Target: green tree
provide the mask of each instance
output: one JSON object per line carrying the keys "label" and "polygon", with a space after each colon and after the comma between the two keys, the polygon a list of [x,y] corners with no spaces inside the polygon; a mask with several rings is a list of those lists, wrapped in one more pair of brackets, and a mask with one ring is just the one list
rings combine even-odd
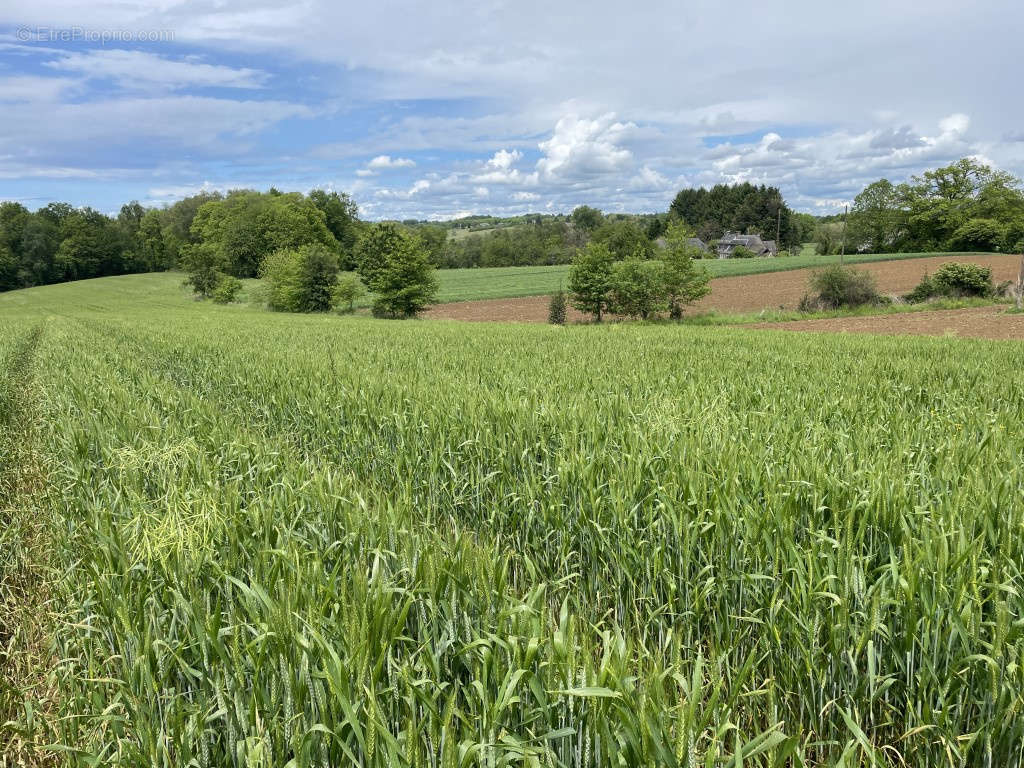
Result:
{"label": "green tree", "polygon": [[834,255],[840,252],[843,234],[843,224],[839,221],[822,222],[816,228],[814,236],[815,248],[817,254],[822,255]]}
{"label": "green tree", "polygon": [[667,305],[665,286],[664,265],[661,261],[642,259],[639,254],[614,265],[611,279],[610,310],[618,314],[646,320],[652,315],[665,309]]}
{"label": "green tree", "polygon": [[339,246],[340,265],[342,269],[349,270],[354,269],[354,250],[359,234],[358,206],[348,194],[320,189],[315,189],[309,192],[308,198],[324,215],[326,227],[334,237]]}
{"label": "green tree", "polygon": [[399,225],[389,222],[372,225],[360,240],[357,249],[358,272],[373,296],[373,312],[376,316],[395,317],[413,317],[435,300],[438,285],[434,267],[421,241]]}
{"label": "green tree", "polygon": [[701,188],[680,190],[670,205],[669,214],[674,220],[687,222],[696,227],[698,235],[704,240],[719,239],[726,231],[758,233],[767,239],[774,239],[778,230],[781,248],[798,245],[806,234],[801,223],[785,203],[779,189],[774,187],[758,186],[746,182],[734,185],[717,185],[710,189]]}
{"label": "green tree", "polygon": [[331,309],[333,301],[333,292],[338,280],[339,264],[337,254],[319,243],[312,243],[299,248],[300,260],[300,271],[299,276],[302,301],[300,312],[324,312]]}
{"label": "green tree", "polygon": [[54,258],[56,270],[62,280],[75,280],[124,273],[126,269],[124,238],[113,221],[92,208],[75,209],[62,219],[60,227],[61,241]]}
{"label": "green tree", "polygon": [[215,289],[222,274],[223,265],[219,251],[215,248],[201,243],[189,245],[183,248],[180,255],[180,265],[186,273],[185,285],[189,286],[199,296],[205,298],[210,297]]}
{"label": "green tree", "polygon": [[648,239],[644,230],[635,221],[628,219],[606,220],[593,234],[593,239],[597,242],[605,244],[611,252],[616,260],[621,260],[635,256],[646,259],[652,257],[654,252],[653,243]]}
{"label": "green tree", "polygon": [[449,238],[449,230],[440,226],[432,225],[422,225],[416,228],[415,232],[433,265],[440,266],[444,260],[446,246]]}
{"label": "green tree", "polygon": [[951,249],[965,251],[998,251],[1007,238],[1008,226],[1003,222],[995,219],[983,218],[971,218],[954,231],[950,238],[949,245]]}
{"label": "green tree", "polygon": [[168,249],[161,215],[159,211],[150,208],[141,219],[136,234],[136,258],[146,271],[159,271],[171,268],[174,264],[174,259]]}
{"label": "green tree", "polygon": [[896,248],[903,234],[904,218],[899,191],[889,180],[883,178],[867,186],[856,197],[849,215],[847,241],[850,250],[868,250],[875,253],[888,253]]}
{"label": "green tree", "polygon": [[394,222],[382,222],[370,226],[364,231],[358,241],[354,252],[357,272],[365,285],[372,291],[377,277],[385,268],[387,259],[390,254],[404,247],[409,236],[402,226]]}
{"label": "green tree", "polygon": [[565,292],[560,288],[557,292],[550,297],[549,304],[548,323],[558,325],[564,325],[566,321],[567,309],[567,300]]}
{"label": "green tree", "polygon": [[574,209],[568,219],[577,227],[587,233],[592,233],[603,223],[603,213],[598,209],[585,205],[581,205]]}
{"label": "green tree", "polygon": [[665,295],[671,319],[681,319],[684,307],[710,293],[710,276],[706,270],[694,261],[703,258],[703,253],[699,247],[689,244],[688,239],[692,237],[692,232],[683,223],[670,224],[665,236],[667,246],[663,256],[663,274]]}
{"label": "green tree", "polygon": [[295,249],[307,244],[318,243],[338,252],[338,243],[327,227],[324,213],[312,202],[298,193],[261,193],[249,190],[233,191],[225,198],[204,203],[197,211],[191,227],[192,233],[202,246],[214,250],[225,272],[240,277],[252,277],[256,275],[264,258],[269,254],[282,249]]}
{"label": "green tree", "polygon": [[592,242],[578,251],[570,269],[568,277],[568,288],[573,306],[582,312],[592,314],[597,322],[601,322],[603,313],[607,310],[609,304],[612,281],[614,258],[608,247],[602,243]]}
{"label": "green tree", "polygon": [[291,312],[300,312],[302,303],[301,268],[300,262],[301,256],[297,249],[280,249],[266,256],[261,264],[259,276],[263,282],[267,306],[274,311]]}
{"label": "green tree", "polygon": [[344,274],[339,277],[333,291],[333,306],[337,312],[354,312],[356,303],[366,292],[365,287],[357,276],[353,274]]}
{"label": "green tree", "polygon": [[57,271],[55,259],[57,250],[60,244],[60,235],[59,226],[49,217],[38,211],[30,217],[23,230],[21,239],[20,252],[15,251],[19,263],[18,272],[19,287],[39,285],[62,279]]}
{"label": "green tree", "polygon": [[21,287],[19,279],[18,269],[19,265],[17,260],[7,243],[0,241],[0,291],[5,291]]}

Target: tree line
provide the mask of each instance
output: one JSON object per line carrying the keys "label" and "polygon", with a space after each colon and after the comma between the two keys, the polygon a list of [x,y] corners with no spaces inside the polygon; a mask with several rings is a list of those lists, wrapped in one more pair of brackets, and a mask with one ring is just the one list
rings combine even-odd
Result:
{"label": "tree line", "polygon": [[779,189],[763,185],[757,186],[750,183],[740,183],[731,185],[719,184],[709,188],[689,188],[680,190],[670,204],[669,213],[672,218],[686,222],[694,229],[696,236],[707,242],[720,238],[728,231],[758,235],[767,240],[778,240],[779,249],[797,246],[804,242],[813,231],[813,218],[806,214],[797,214],[787,206]]}
{"label": "tree line", "polygon": [[[571,264],[579,252],[591,245],[605,247],[615,261],[660,258],[670,226],[681,223],[709,244],[727,231],[753,232],[769,240],[778,235],[783,249],[814,239],[820,252],[857,251],[893,252],[943,250],[1024,250],[1024,193],[1017,178],[968,158],[896,185],[884,178],[867,186],[857,197],[847,220],[796,213],[787,206],[778,188],[747,183],[680,190],[664,214],[608,214],[589,206],[580,206],[568,215],[527,215],[509,218],[477,217],[446,223],[411,221],[388,223],[388,241],[403,253],[412,250],[435,268],[452,268]],[[360,271],[361,242],[379,226],[359,220],[356,203],[345,193],[318,189],[306,194],[281,192],[273,188],[265,192],[250,190],[198,194],[161,208],[146,208],[134,201],[123,206],[116,216],[55,202],[32,212],[18,202],[0,202],[0,290],[133,272],[184,269],[200,294],[228,298],[238,289],[229,279],[258,277],[268,254],[316,248],[337,261],[339,274]],[[371,288],[367,282],[351,289],[346,278],[342,295]],[[692,258],[710,255],[694,250]]]}
{"label": "tree line", "polygon": [[845,224],[837,215],[821,222],[815,236],[818,253],[835,253],[841,250],[882,253],[938,251],[989,251],[1024,252],[1024,192],[1018,179],[972,158],[964,158],[952,164],[925,172],[904,183],[895,184],[884,178],[870,184],[856,197]]}

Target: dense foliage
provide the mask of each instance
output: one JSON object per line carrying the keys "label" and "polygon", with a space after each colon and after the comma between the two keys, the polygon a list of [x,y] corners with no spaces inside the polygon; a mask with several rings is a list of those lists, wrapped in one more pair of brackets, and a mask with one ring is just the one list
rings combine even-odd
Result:
{"label": "dense foliage", "polygon": [[[439,266],[453,268],[543,265],[566,264],[571,262],[575,250],[586,242],[588,235],[586,231],[560,218],[545,217],[514,226],[502,227],[457,238],[447,239],[433,251],[435,263]],[[420,233],[425,229],[429,232],[429,228],[418,228],[416,233]]]}
{"label": "dense foliage", "polygon": [[399,225],[391,222],[385,222],[368,227],[358,243],[356,249],[357,272],[373,296],[373,314],[384,317],[413,317],[435,300],[438,287],[434,267],[421,240]]}
{"label": "dense foliage", "polygon": [[708,293],[710,277],[706,270],[695,265],[694,258],[699,258],[701,251],[688,243],[691,232],[684,225],[677,223],[668,228],[662,259],[649,259],[640,248],[627,258],[616,262],[614,254],[607,244],[595,240],[579,251],[569,271],[569,290],[573,305],[579,310],[593,315],[599,323],[606,312],[645,320],[667,309],[674,320],[682,316],[683,307]]}
{"label": "dense foliage", "polygon": [[937,297],[957,298],[972,297],[990,297],[996,292],[991,268],[976,264],[953,262],[944,263],[933,275],[926,274],[920,283],[906,298],[912,302],[918,302]]}
{"label": "dense foliage", "polygon": [[561,288],[549,298],[548,323],[555,325],[563,325],[566,323],[568,302],[565,292]]}
{"label": "dense foliage", "polygon": [[175,261],[178,243],[175,225],[185,201],[176,208],[161,212],[145,211],[137,202],[123,206],[118,217],[112,218],[90,208],[75,208],[63,203],[52,203],[34,212],[15,202],[0,202],[0,291],[86,278],[165,269]]}
{"label": "dense foliage", "polygon": [[568,288],[573,306],[581,312],[592,314],[597,322],[601,322],[604,313],[608,310],[611,299],[610,295],[614,273],[614,257],[606,245],[592,241],[584,248],[578,251],[569,270],[568,281]]}
{"label": "dense foliage", "polygon": [[[1024,733],[1024,474],[1024,381],[1006,373],[1019,367],[1020,344],[961,340],[809,335],[669,326],[498,326],[293,316],[188,302],[173,276],[150,275],[0,297],[0,439],[4,526],[0,526],[0,676],[42,652],[37,674],[0,687],[0,754],[45,753],[80,766],[636,766],[1019,766]],[[24,581],[41,556],[43,584]],[[27,646],[40,624],[51,638]]]}
{"label": "dense foliage", "polygon": [[818,308],[828,309],[853,308],[881,301],[874,275],[866,270],[859,270],[838,265],[832,265],[814,272],[810,279],[810,287],[814,294]]}
{"label": "dense foliage", "polygon": [[804,224],[785,203],[778,188],[743,183],[732,185],[719,184],[711,188],[690,188],[679,190],[668,210],[674,218],[685,222],[696,229],[697,236],[706,242],[719,238],[727,231],[756,234],[767,240],[775,240],[778,233],[780,247],[790,247],[804,242],[809,233],[804,231]]}
{"label": "dense foliage", "polygon": [[877,252],[902,252],[932,250],[986,251],[1024,251],[1024,193],[1018,180],[1006,173],[995,170],[975,159],[965,158],[949,166],[939,168],[914,177],[908,183],[894,184],[884,178],[867,186],[857,197],[850,213],[847,249]]}
{"label": "dense foliage", "polygon": [[276,311],[299,312],[323,312],[332,308],[334,301],[334,291],[338,281],[339,264],[335,252],[320,244],[308,244],[294,249],[280,249],[268,255],[262,262],[259,275],[263,280],[268,307]]}

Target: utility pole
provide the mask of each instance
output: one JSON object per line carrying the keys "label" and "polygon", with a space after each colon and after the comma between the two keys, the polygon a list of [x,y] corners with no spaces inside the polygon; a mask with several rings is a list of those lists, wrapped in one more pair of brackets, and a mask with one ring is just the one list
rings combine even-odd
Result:
{"label": "utility pole", "polygon": [[781,246],[781,202],[777,214],[777,227],[776,248],[776,253],[777,255]]}
{"label": "utility pole", "polygon": [[1022,255],[1020,268],[1016,288],[1016,308],[1019,312],[1024,306],[1024,255]]}
{"label": "utility pole", "polygon": [[844,265],[845,249],[845,241],[847,224],[848,206],[844,206],[843,228],[842,233],[841,244],[840,265]]}

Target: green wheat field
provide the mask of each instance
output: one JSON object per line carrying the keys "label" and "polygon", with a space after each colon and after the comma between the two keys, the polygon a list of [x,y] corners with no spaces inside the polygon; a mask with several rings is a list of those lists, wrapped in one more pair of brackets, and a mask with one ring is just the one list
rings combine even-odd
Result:
{"label": "green wheat field", "polygon": [[539,327],[290,315],[195,302],[168,276],[130,276],[0,295],[0,748],[8,765],[143,766],[1020,766],[1024,761],[1024,456],[1024,343],[824,335],[676,326]]}

